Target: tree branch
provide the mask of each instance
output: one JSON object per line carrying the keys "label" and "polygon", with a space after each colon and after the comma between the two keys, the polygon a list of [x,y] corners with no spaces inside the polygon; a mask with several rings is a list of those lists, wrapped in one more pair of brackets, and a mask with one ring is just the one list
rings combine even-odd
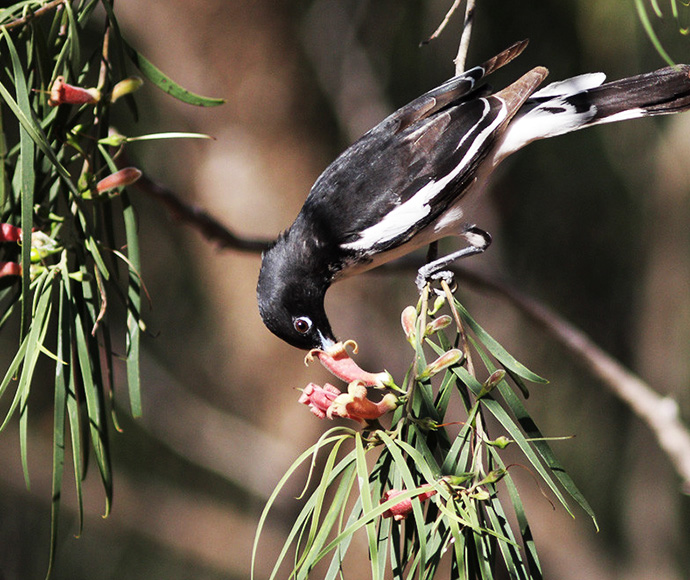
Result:
{"label": "tree branch", "polygon": [[30,11],[24,16],[8,23],[9,24],[0,25],[0,28],[3,28],[7,30],[21,26],[27,23],[34,18],[38,17],[48,12],[53,9],[58,7],[65,3],[65,0],[54,0],[34,11]]}
{"label": "tree branch", "polygon": [[473,27],[475,7],[476,0],[467,0],[463,29],[457,55],[454,60],[456,76],[464,72],[466,64],[468,50]]}
{"label": "tree branch", "polygon": [[153,180],[144,173],[135,185],[143,192],[162,203],[168,210],[173,218],[189,225],[201,233],[205,238],[223,248],[253,253],[260,253],[267,250],[272,240],[248,238],[237,235],[230,230],[201,208],[183,201],[171,190]]}

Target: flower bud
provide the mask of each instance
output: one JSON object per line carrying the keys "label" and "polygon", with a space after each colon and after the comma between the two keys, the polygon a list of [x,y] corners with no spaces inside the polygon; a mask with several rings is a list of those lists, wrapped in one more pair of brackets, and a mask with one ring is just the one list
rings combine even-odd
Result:
{"label": "flower bud", "polygon": [[483,384],[478,397],[484,396],[492,391],[505,377],[506,371],[502,369],[498,369],[491,374],[485,381]]}
{"label": "flower bud", "polygon": [[427,324],[425,332],[425,336],[431,335],[449,326],[452,322],[452,318],[448,315],[442,315]]}
{"label": "flower bud", "polygon": [[[383,518],[393,517],[396,522],[405,519],[413,511],[412,498],[408,498],[397,503],[381,514]],[[421,502],[425,501],[437,493],[431,484],[425,484],[416,489],[421,490],[429,490],[422,492],[414,497]],[[386,491],[380,501],[380,503],[384,503],[404,493],[404,490],[391,489]]]}
{"label": "flower bud", "polygon": [[48,102],[49,106],[57,106],[61,104],[69,104],[73,105],[92,104],[99,102],[101,98],[101,94],[99,90],[95,88],[89,88],[87,89],[66,83],[63,76],[58,76],[53,83],[51,87]]}
{"label": "flower bud", "polygon": [[21,241],[22,231],[19,227],[6,223],[0,223],[0,242],[16,242]]}
{"label": "flower bud", "polygon": [[141,177],[142,173],[139,169],[132,167],[126,167],[102,179],[97,183],[96,188],[99,194],[109,191],[113,189],[130,185],[137,181]]}
{"label": "flower bud", "polygon": [[506,469],[495,469],[486,474],[486,475],[477,485],[491,484],[496,483],[502,479],[506,475],[507,471]]}
{"label": "flower bud", "polygon": [[464,356],[462,352],[458,349],[450,349],[426,367],[418,377],[418,379],[423,380],[432,377],[445,369],[456,364],[462,360]]}
{"label": "flower bud", "polygon": [[493,440],[487,442],[487,444],[498,448],[503,449],[507,447],[513,441],[505,436],[500,436]]}
{"label": "flower bud", "polygon": [[143,85],[143,80],[138,77],[130,77],[119,82],[114,86],[109,100],[113,103],[120,98],[136,91]]}
{"label": "flower bud", "polygon": [[416,308],[413,306],[408,306],[401,312],[401,324],[404,332],[409,342],[413,341],[415,335],[417,316]]}
{"label": "flower bud", "polygon": [[17,276],[22,276],[22,270],[21,265],[15,262],[0,261],[0,278],[6,277]]}

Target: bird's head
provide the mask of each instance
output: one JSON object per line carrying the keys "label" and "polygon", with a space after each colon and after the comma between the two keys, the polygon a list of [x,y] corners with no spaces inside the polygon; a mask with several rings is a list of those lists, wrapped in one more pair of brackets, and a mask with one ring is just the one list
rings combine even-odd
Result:
{"label": "bird's head", "polygon": [[381,387],[392,383],[392,377],[385,371],[378,373],[366,372],[358,366],[345,350],[349,344],[356,350],[356,345],[353,341],[337,342],[333,335],[324,307],[324,296],[333,278],[321,268],[317,267],[319,254],[304,243],[305,237],[297,237],[302,241],[298,244],[289,239],[289,231],[280,237],[274,245],[264,253],[257,288],[259,310],[264,323],[271,332],[291,345],[309,351],[305,361],[317,357],[323,366],[336,376],[348,383],[358,381],[365,385]]}
{"label": "bird's head", "polygon": [[312,269],[301,265],[301,261],[295,259],[293,247],[282,238],[277,243],[264,253],[257,288],[259,310],[264,323],[271,332],[291,345],[304,350],[318,349],[327,350],[336,343],[324,307],[324,296],[331,282],[325,276],[321,276]]}

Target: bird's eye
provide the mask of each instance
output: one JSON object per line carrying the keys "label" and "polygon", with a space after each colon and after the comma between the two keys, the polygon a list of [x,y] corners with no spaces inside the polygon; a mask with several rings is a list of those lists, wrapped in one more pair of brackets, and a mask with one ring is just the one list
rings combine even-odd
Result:
{"label": "bird's eye", "polygon": [[302,334],[306,334],[312,327],[312,321],[307,317],[303,316],[295,319],[293,323],[295,329],[298,333]]}

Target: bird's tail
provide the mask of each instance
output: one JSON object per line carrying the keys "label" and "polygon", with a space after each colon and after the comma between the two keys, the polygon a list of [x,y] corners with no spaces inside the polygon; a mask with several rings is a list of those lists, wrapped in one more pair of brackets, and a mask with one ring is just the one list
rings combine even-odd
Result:
{"label": "bird's tail", "polygon": [[690,65],[678,65],[604,84],[605,77],[601,72],[583,75],[549,85],[534,93],[522,108],[509,127],[500,146],[500,159],[535,140],[555,136],[599,124],[648,116],[675,113],[690,109]]}

